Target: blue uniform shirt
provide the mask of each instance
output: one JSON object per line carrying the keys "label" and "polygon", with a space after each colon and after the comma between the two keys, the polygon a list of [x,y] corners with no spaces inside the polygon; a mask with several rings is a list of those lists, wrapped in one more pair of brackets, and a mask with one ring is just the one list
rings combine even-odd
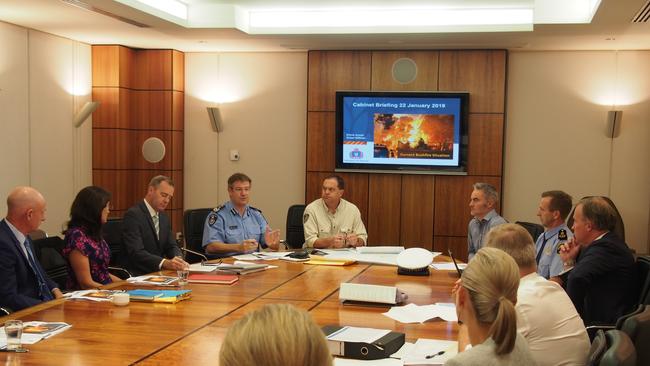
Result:
{"label": "blue uniform shirt", "polygon": [[[207,217],[204,227],[202,245],[205,248],[209,243],[217,241],[227,244],[235,244],[243,242],[246,239],[256,239],[263,249],[267,247],[264,237],[267,223],[260,210],[246,205],[243,217],[238,214],[231,201],[229,201],[222,206],[215,208]],[[243,253],[234,250],[233,252],[217,254],[218,257],[226,257]]]}
{"label": "blue uniform shirt", "polygon": [[[545,232],[537,238],[536,244],[537,272],[539,275],[547,279],[556,276],[563,271],[563,263],[557,251],[559,245],[569,240],[574,235],[565,224],[563,224]],[[559,231],[564,230],[563,234]],[[542,252],[540,255],[540,249]]]}

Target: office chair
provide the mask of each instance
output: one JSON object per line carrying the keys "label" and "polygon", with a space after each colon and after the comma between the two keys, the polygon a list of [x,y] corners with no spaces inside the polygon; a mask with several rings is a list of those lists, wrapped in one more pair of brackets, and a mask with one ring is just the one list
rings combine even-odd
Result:
{"label": "office chair", "polygon": [[640,290],[638,304],[650,305],[650,256],[646,255],[647,256],[638,256],[636,262],[637,266],[637,270],[639,278]]}
{"label": "office chair", "polygon": [[[203,232],[204,227],[207,217],[213,209],[210,208],[201,208],[197,209],[185,210],[184,215],[183,235],[185,240],[185,245],[187,249],[200,253],[205,253],[205,252],[202,246]],[[186,261],[189,263],[201,262],[204,258],[189,252],[186,252]],[[207,254],[206,257],[211,258]]]}
{"label": "office chair", "polygon": [[304,234],[303,221],[303,217],[304,211],[306,206],[302,204],[297,204],[289,207],[287,215],[286,226],[286,241],[287,247],[295,249],[302,248],[305,241]]}
{"label": "office chair", "polygon": [[67,262],[62,254],[63,249],[65,245],[65,241],[60,236],[53,236],[39,239],[33,241],[34,254],[46,273],[48,277],[56,283],[60,289],[65,289],[68,276],[68,271]]}
{"label": "office chair", "polygon": [[627,334],[618,330],[610,330],[606,332],[599,330],[591,346],[587,361],[587,366],[636,366],[637,358],[636,350],[634,345]]}
{"label": "office chair", "polygon": [[102,236],[109,246],[111,254],[110,266],[116,266],[121,267],[124,263],[122,241],[121,234],[122,236],[122,218],[110,218],[102,227]]}
{"label": "office chair", "polygon": [[530,234],[533,239],[533,242],[536,242],[537,238],[544,232],[544,228],[542,225],[534,223],[517,221],[515,223],[525,228]]}
{"label": "office chair", "polygon": [[637,353],[637,361],[639,365],[650,365],[650,306],[642,305],[638,307],[643,310],[627,317],[620,328],[621,331],[627,334],[635,346]]}

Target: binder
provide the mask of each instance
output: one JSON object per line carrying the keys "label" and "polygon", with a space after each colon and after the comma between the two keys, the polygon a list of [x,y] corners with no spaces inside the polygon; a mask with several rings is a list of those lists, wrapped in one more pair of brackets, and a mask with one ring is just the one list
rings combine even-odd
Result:
{"label": "binder", "polygon": [[[387,358],[391,355],[399,350],[405,343],[405,333],[391,332],[371,343],[353,342],[344,342],[328,339],[328,344],[330,351],[333,356],[339,356],[363,360],[373,360]],[[342,329],[344,326],[324,326],[322,329],[326,337]]]}

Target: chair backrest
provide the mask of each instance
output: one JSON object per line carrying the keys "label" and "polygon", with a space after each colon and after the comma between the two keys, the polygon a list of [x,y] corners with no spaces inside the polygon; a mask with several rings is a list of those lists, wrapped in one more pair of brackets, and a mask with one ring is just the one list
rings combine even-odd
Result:
{"label": "chair backrest", "polygon": [[52,236],[35,240],[33,241],[34,253],[49,278],[54,281],[58,285],[60,289],[65,289],[68,276],[67,260],[61,255],[66,242],[59,236]]}
{"label": "chair backrest", "polygon": [[[184,224],[183,235],[185,240],[186,248],[201,253],[205,252],[202,246],[203,232],[206,219],[212,210],[211,208],[200,208],[198,209],[185,210],[184,215]],[[186,254],[186,260],[191,263],[199,262],[203,260],[203,258],[188,252]]]}
{"label": "chair backrest", "polygon": [[[614,232],[619,238],[625,242],[625,230],[623,221],[619,211],[611,199],[605,196],[599,196],[609,203],[609,205],[613,208],[616,213],[617,217],[617,221],[615,227]],[[567,226],[571,229],[573,225],[574,221],[573,216],[575,210],[575,206],[574,206],[568,216],[567,221]],[[596,196],[585,196],[580,200],[588,198],[595,197]]]}
{"label": "chair backrest", "polygon": [[641,306],[644,310],[626,318],[621,327],[621,331],[627,334],[635,345],[637,352],[637,361],[639,365],[650,365],[650,306]]}
{"label": "chair backrest", "polygon": [[639,278],[640,289],[639,296],[638,304],[650,305],[650,256],[637,256],[637,271]]}
{"label": "chair backrest", "polygon": [[122,218],[110,218],[102,227],[102,236],[110,248],[111,256],[110,266],[124,266],[124,255],[122,243]]}
{"label": "chair backrest", "polygon": [[598,365],[603,355],[607,348],[607,343],[605,335],[603,329],[598,329],[592,341],[586,364],[588,366],[594,366]]}
{"label": "chair backrest", "polygon": [[304,238],[303,217],[304,211],[306,206],[302,204],[297,204],[289,207],[287,215],[286,228],[286,241],[287,245],[291,248],[302,248],[305,241]]}
{"label": "chair backrest", "polygon": [[544,232],[544,228],[542,225],[534,223],[516,221],[516,225],[517,224],[525,228],[530,234],[533,239],[534,243],[540,235]]}
{"label": "chair backrest", "polygon": [[637,366],[637,353],[634,344],[626,333],[618,330],[610,330],[605,333],[606,341],[608,346],[598,364],[600,366]]}

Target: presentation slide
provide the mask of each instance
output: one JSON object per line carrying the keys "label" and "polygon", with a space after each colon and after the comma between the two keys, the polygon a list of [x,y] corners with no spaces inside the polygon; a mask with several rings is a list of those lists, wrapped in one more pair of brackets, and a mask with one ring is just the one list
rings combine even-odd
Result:
{"label": "presentation slide", "polygon": [[459,166],[460,123],[461,103],[460,98],[427,98],[405,97],[401,98],[381,97],[343,97],[343,146],[343,162],[358,164],[384,164],[426,166]]}

